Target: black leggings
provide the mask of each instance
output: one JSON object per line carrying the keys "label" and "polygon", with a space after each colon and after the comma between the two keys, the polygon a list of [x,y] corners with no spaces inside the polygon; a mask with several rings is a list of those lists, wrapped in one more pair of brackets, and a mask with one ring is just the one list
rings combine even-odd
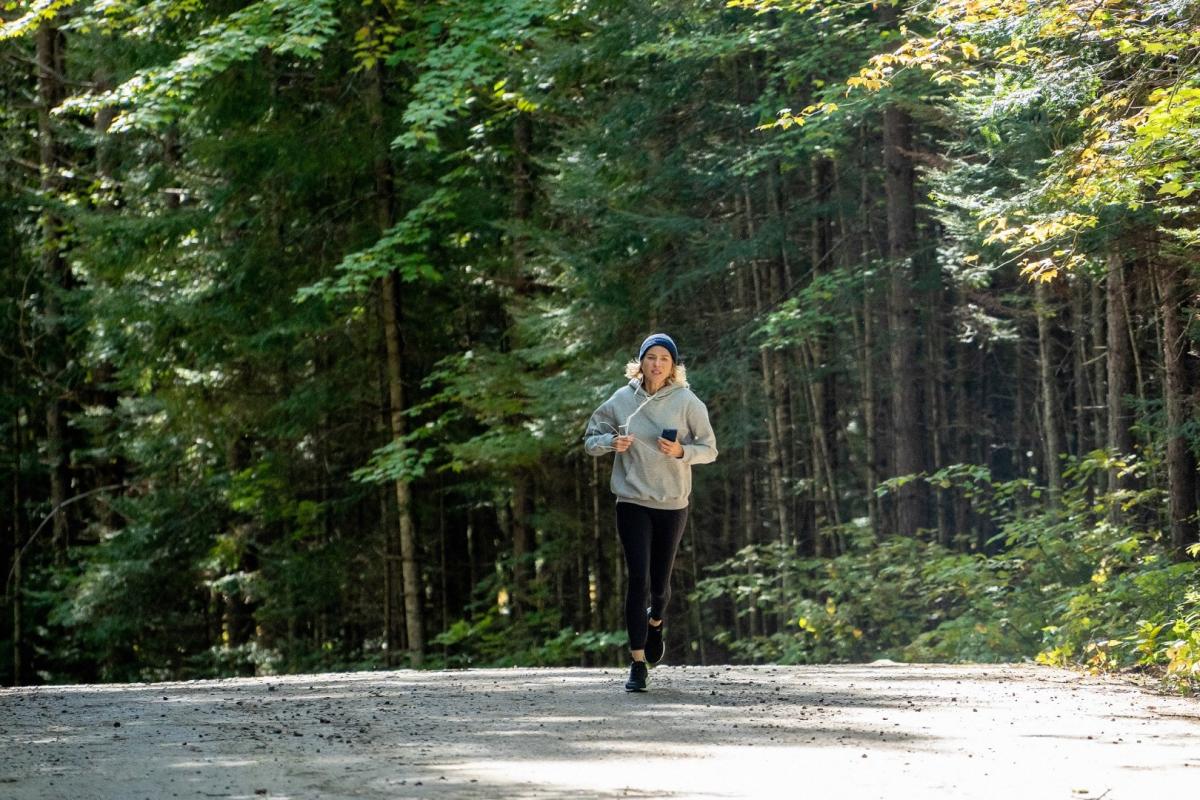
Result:
{"label": "black leggings", "polygon": [[617,530],[624,549],[628,573],[625,610],[630,650],[644,650],[648,631],[647,604],[654,619],[662,619],[671,594],[670,578],[676,553],[684,531],[688,509],[670,510],[654,509],[626,502],[618,502],[616,506]]}

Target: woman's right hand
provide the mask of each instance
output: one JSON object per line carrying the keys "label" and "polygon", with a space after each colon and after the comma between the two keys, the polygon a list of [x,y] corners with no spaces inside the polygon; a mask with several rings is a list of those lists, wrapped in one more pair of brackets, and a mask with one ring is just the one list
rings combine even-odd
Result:
{"label": "woman's right hand", "polygon": [[618,453],[627,451],[632,446],[634,439],[633,435],[616,436],[613,442],[613,449]]}

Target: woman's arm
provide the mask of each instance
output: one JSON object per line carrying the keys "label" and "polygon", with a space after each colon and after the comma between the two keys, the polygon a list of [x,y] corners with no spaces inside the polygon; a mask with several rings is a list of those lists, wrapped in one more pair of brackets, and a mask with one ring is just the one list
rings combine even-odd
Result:
{"label": "woman's arm", "polygon": [[687,407],[686,416],[688,425],[691,435],[691,441],[683,446],[682,462],[690,465],[710,463],[716,460],[718,454],[715,435],[710,422],[706,406],[697,398],[693,396]]}
{"label": "woman's arm", "polygon": [[593,456],[602,456],[615,450],[615,441],[617,437],[617,428],[615,416],[612,411],[611,399],[603,404],[594,412],[589,420],[584,436],[584,446],[587,453]]}

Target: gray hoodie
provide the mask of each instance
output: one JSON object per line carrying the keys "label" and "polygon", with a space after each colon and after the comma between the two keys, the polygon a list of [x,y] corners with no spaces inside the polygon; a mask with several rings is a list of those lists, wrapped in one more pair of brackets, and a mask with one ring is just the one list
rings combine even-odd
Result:
{"label": "gray hoodie", "polygon": [[[675,510],[687,507],[691,489],[691,465],[714,462],[718,454],[715,438],[705,406],[686,385],[667,384],[653,395],[647,394],[639,381],[634,379],[617,391],[592,414],[585,435],[585,449],[591,455],[600,456],[613,451],[613,442],[619,433],[632,433],[637,441],[626,451],[615,455],[610,485],[619,502],[626,501],[653,508]],[[677,440],[683,445],[684,455],[676,459],[658,450],[657,439],[663,430],[672,428],[678,431]]]}

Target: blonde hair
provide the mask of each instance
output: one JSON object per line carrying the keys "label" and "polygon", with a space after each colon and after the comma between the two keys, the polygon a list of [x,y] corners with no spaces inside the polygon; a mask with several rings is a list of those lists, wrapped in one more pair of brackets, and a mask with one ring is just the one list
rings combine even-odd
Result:
{"label": "blonde hair", "polygon": [[[669,376],[667,377],[666,384],[677,384],[681,386],[687,386],[686,368],[681,364],[673,360],[673,367]],[[636,379],[640,381],[643,378],[640,360],[635,359],[628,362],[625,366],[625,378],[632,380]]]}

